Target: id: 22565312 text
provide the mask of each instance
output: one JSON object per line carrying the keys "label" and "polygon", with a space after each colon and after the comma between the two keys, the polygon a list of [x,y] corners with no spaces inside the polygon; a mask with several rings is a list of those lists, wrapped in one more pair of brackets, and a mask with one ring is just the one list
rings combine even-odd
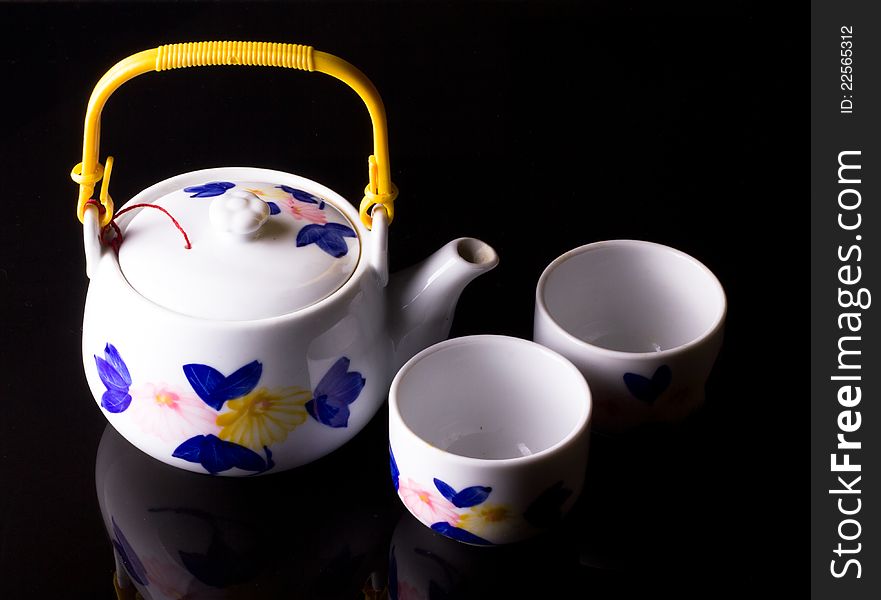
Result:
{"label": "id: 22565312 text", "polygon": [[853,114],[854,101],[853,58],[853,26],[841,26],[840,31],[840,87],[842,98],[840,104],[840,114]]}

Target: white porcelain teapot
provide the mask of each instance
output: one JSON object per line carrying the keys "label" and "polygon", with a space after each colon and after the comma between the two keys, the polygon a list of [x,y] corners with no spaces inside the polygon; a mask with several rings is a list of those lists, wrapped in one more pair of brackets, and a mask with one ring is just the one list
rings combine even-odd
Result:
{"label": "white porcelain teapot", "polygon": [[[78,214],[83,223],[87,273],[90,278],[83,328],[83,360],[88,384],[105,417],[127,440],[158,460],[193,472],[240,476],[282,470],[308,463],[338,448],[364,427],[380,406],[396,369],[417,351],[446,337],[460,292],[469,281],[497,265],[497,254],[487,244],[471,238],[454,239],[422,263],[390,279],[387,273],[387,231],[394,214],[395,189],[390,180],[384,107],[375,88],[362,73],[341,59],[306,46],[249,42],[205,42],[164,46],[136,54],[115,65],[96,85],[86,113],[83,158],[71,175],[80,186]],[[303,177],[266,169],[238,167],[208,169],[175,176],[141,191],[116,213],[107,188],[113,160],[98,163],[99,116],[108,97],[119,85],[139,74],[173,68],[227,64],[276,66],[328,73],[350,85],[366,103],[374,125],[374,155],[370,157],[369,181],[359,212],[336,192]],[[92,199],[95,184],[103,178],[99,199]]]}

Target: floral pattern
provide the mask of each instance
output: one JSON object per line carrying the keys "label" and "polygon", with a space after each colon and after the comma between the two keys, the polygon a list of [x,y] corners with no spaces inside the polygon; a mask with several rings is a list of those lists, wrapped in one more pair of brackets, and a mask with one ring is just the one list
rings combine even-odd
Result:
{"label": "floral pattern", "polygon": [[[486,501],[491,497],[492,488],[488,486],[471,486],[458,490],[439,478],[434,478],[433,483],[436,491],[425,488],[408,477],[402,477],[393,451],[389,445],[389,461],[392,480],[402,502],[415,517],[436,532],[456,540],[473,545],[492,545],[491,539],[504,536],[516,516],[508,505]],[[562,501],[555,503],[559,495],[545,493],[550,497],[536,510],[547,513],[560,508]]]}
{"label": "floral pattern", "polygon": [[164,383],[156,384],[148,383],[132,389],[133,400],[130,408],[132,416],[142,430],[167,442],[189,437],[201,432],[220,430],[215,423],[218,414],[192,393],[168,385]]}
{"label": "floral pattern", "polygon": [[271,452],[267,446],[263,449],[266,454],[266,459],[252,450],[234,443],[225,441],[212,434],[195,436],[187,440],[178,446],[172,454],[173,457],[200,464],[212,475],[235,468],[258,473],[263,472],[274,466]]}
{"label": "floral pattern", "polygon": [[457,525],[459,518],[459,513],[450,501],[435,492],[427,490],[408,478],[400,478],[398,492],[402,501],[409,511],[421,521],[427,524],[441,522],[445,522],[453,526]]}
{"label": "floral pattern", "polygon": [[305,408],[312,417],[324,425],[335,428],[347,427],[350,414],[349,405],[357,399],[367,380],[358,372],[349,372],[350,360],[343,356],[333,364],[315,388],[312,399],[305,404]]}
{"label": "floral pattern", "polygon": [[285,209],[290,214],[297,220],[306,220],[313,224],[324,225],[327,221],[326,213],[313,204],[309,204],[293,199],[288,198],[281,202]]}
{"label": "floral pattern", "polygon": [[[193,389],[206,405],[219,412],[228,401],[241,400],[234,408],[230,417],[221,414],[215,420],[216,425],[227,428],[225,437],[233,437],[246,440],[253,445],[259,437],[251,428],[265,425],[265,419],[255,417],[262,407],[258,401],[268,396],[263,392],[251,395],[262,375],[262,363],[256,360],[243,366],[227,376],[211,366],[197,363],[183,365],[183,371]],[[271,452],[267,444],[262,447],[265,458],[251,448],[210,434],[190,437],[176,448],[171,456],[202,465],[209,473],[214,474],[236,468],[257,473],[266,471],[274,466]],[[220,429],[220,435],[224,435],[224,429]]]}
{"label": "floral pattern", "polygon": [[359,396],[367,381],[358,371],[350,371],[350,358],[342,357],[335,361],[312,391],[296,386],[273,389],[258,387],[263,371],[263,364],[256,359],[227,375],[210,365],[195,363],[183,365],[182,370],[193,392],[163,383],[143,383],[132,388],[132,376],[117,349],[108,342],[103,357],[95,356],[99,377],[106,389],[100,404],[110,412],[122,412],[131,407],[130,414],[140,429],[166,442],[179,442],[172,453],[173,457],[201,465],[208,473],[215,474],[237,468],[259,474],[274,467],[270,446],[284,441],[290,433],[311,417],[323,425],[334,428],[348,427],[350,406]]}
{"label": "floral pattern", "polygon": [[335,223],[329,223],[325,225],[311,224],[306,226],[298,232],[296,243],[297,247],[303,247],[314,243],[325,252],[336,258],[340,258],[348,253],[348,247],[344,238],[357,238],[355,231],[346,225]]}
{"label": "floral pattern", "polygon": [[636,398],[650,405],[654,404],[657,399],[666,391],[672,381],[672,372],[669,366],[665,365],[661,365],[655,371],[651,378],[628,372],[623,375],[623,379],[626,386],[632,395]]}
{"label": "floral pattern", "polygon": [[489,541],[460,527],[455,526],[448,522],[438,522],[431,525],[431,529],[447,537],[466,543],[474,545],[493,545]]}
{"label": "floral pattern", "polygon": [[[438,479],[433,479],[439,493],[425,489],[411,479],[398,477],[398,494],[404,504],[414,516],[437,532],[454,539],[476,545],[491,545],[491,542],[467,529],[469,525],[480,524],[471,511],[460,510],[482,504],[491,492],[491,488],[479,486],[468,487],[457,493],[450,485]],[[506,507],[496,506],[487,511],[494,519],[493,523],[499,523],[507,519],[509,512]]]}
{"label": "floral pattern", "polygon": [[252,391],[256,386],[262,374],[262,364],[255,360],[239,369],[230,375],[225,376],[217,370],[207,365],[201,364],[188,364],[183,366],[183,371],[194,390],[207,405],[219,411],[226,401],[244,396]]}
{"label": "floral pattern", "polygon": [[240,398],[228,401],[226,405],[230,410],[216,417],[216,424],[222,427],[218,435],[220,439],[232,442],[254,450],[259,450],[265,446],[284,441],[289,433],[306,421],[307,415],[304,405],[311,397],[309,391],[296,387],[292,387],[274,391],[261,387]]}
{"label": "floral pattern", "polygon": [[132,381],[128,368],[116,348],[111,344],[107,343],[104,350],[104,358],[94,355],[99,377],[106,389],[102,396],[101,405],[107,411],[113,413],[120,413],[125,411],[130,405],[132,398],[129,392]]}
{"label": "floral pattern", "polygon": [[459,508],[463,508],[475,506],[484,502],[492,491],[492,487],[476,486],[469,487],[457,492],[450,486],[436,477],[433,482],[442,495]]}
{"label": "floral pattern", "polygon": [[546,529],[556,525],[563,519],[563,507],[574,491],[566,487],[563,481],[558,481],[543,491],[529,505],[521,516],[516,515],[508,505],[487,501],[493,488],[484,486],[471,486],[458,491],[442,480],[434,478],[434,486],[440,494],[425,489],[417,483],[408,478],[400,476],[394,456],[390,448],[390,459],[393,480],[403,503],[414,516],[433,530],[450,538],[473,545],[493,545],[492,539],[504,538],[510,529],[513,520],[521,521],[517,526],[525,525],[540,529]]}
{"label": "floral pattern", "polygon": [[[483,486],[473,486],[457,491],[442,480],[434,478],[434,483],[439,492],[457,508],[470,508],[469,513],[457,513],[455,520],[444,520],[431,524],[432,529],[448,537],[464,542],[477,545],[492,545],[489,541],[477,535],[468,529],[469,524],[474,525],[476,520],[480,523],[480,519],[474,519],[474,507],[483,504],[490,495],[492,488]],[[491,508],[488,512],[493,518],[493,523],[499,523],[505,520],[509,512],[506,507],[500,505]],[[484,517],[483,522],[489,522]]]}
{"label": "floral pattern", "polygon": [[[357,238],[356,232],[350,226],[340,223],[329,222],[325,211],[326,201],[320,197],[303,190],[286,185],[275,185],[273,190],[268,191],[256,188],[243,188],[244,190],[257,196],[269,206],[270,216],[277,215],[284,211],[291,215],[295,220],[309,222],[297,233],[296,246],[303,247],[315,244],[323,251],[335,258],[340,258],[348,254],[348,246],[344,238]],[[231,182],[217,181],[184,188],[184,192],[191,193],[191,198],[208,198],[222,195],[236,185]]]}
{"label": "floral pattern", "polygon": [[328,222],[324,211],[325,207],[325,201],[319,197],[313,195],[303,190],[298,189],[285,185],[274,186],[284,193],[282,204],[285,209],[290,214],[296,219],[309,221],[310,223],[322,225]]}
{"label": "floral pattern", "polygon": [[201,185],[188,187],[184,188],[184,192],[192,193],[191,198],[204,198],[218,196],[223,194],[229,189],[235,187],[235,184],[230,182],[219,181],[217,182],[211,182]]}
{"label": "floral pattern", "polygon": [[314,204],[318,205],[318,208],[322,210],[325,208],[325,201],[322,199],[303,190],[296,189],[286,185],[280,185],[275,187],[282,190],[293,197],[294,199],[304,203]]}
{"label": "floral pattern", "polygon": [[484,538],[493,537],[506,527],[508,522],[513,516],[510,508],[502,504],[497,504],[485,503],[478,506],[471,507],[468,512],[461,514],[459,518],[458,527],[472,533],[479,535]]}

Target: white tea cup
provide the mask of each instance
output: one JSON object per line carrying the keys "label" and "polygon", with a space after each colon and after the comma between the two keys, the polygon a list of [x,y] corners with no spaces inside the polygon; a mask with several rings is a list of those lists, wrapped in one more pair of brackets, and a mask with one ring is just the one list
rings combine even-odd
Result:
{"label": "white tea cup", "polygon": [[564,357],[531,341],[505,336],[481,335],[449,339],[420,352],[402,367],[392,383],[389,396],[390,465],[393,483],[404,506],[424,525],[445,536],[474,545],[493,545],[523,540],[555,525],[571,508],[581,492],[585,476],[591,408],[590,390],[579,371]]}
{"label": "white tea cup", "polygon": [[594,428],[602,431],[620,432],[651,421],[680,421],[704,402],[704,387],[721,346],[727,303],[723,288],[713,273],[693,257],[670,247],[645,241],[614,240],[592,243],[572,250],[555,259],[543,272],[537,285],[533,340],[566,356],[579,368],[590,385],[595,406]]}

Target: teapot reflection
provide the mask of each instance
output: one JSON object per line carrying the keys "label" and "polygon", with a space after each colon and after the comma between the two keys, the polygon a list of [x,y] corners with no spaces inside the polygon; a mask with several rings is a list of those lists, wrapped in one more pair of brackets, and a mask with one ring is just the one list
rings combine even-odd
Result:
{"label": "teapot reflection", "polygon": [[141,453],[108,425],[101,440],[96,459],[96,486],[100,509],[116,558],[115,586],[118,597],[151,599],[310,598],[362,597],[380,577],[373,570],[385,573],[386,563],[389,502],[376,493],[371,499],[365,492],[364,475],[345,471],[345,462],[351,462],[351,456],[336,454],[306,467],[271,477],[244,480],[212,477],[171,468]]}

